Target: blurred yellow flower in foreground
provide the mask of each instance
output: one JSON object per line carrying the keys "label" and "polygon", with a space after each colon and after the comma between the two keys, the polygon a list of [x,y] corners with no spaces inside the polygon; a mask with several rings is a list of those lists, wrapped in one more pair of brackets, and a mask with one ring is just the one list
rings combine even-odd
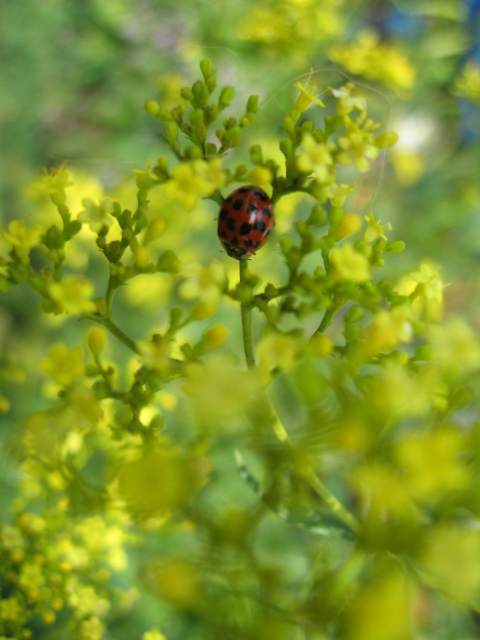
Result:
{"label": "blurred yellow flower in foreground", "polygon": [[34,246],[38,244],[43,233],[43,228],[39,223],[31,227],[27,227],[24,221],[20,220],[15,220],[9,223],[8,230],[3,232],[3,237],[14,250],[19,259],[23,262],[28,262],[28,257],[31,250]]}
{"label": "blurred yellow flower in foreground", "polygon": [[76,276],[67,276],[60,282],[51,282],[48,286],[48,291],[52,300],[57,303],[61,310],[72,315],[93,313],[96,309],[96,305],[92,299],[94,292],[94,286],[92,282]]}
{"label": "blurred yellow flower in foreground", "polygon": [[79,346],[74,347],[70,349],[65,343],[58,343],[51,348],[47,357],[41,360],[39,365],[40,371],[46,375],[51,377],[60,385],[66,387],[71,385],[84,375],[85,369],[83,349]]}
{"label": "blurred yellow flower in foreground", "polygon": [[362,254],[355,250],[351,244],[345,243],[340,247],[336,247],[330,251],[330,262],[334,265],[336,273],[342,279],[353,282],[360,283],[368,281],[370,276],[368,259]]}

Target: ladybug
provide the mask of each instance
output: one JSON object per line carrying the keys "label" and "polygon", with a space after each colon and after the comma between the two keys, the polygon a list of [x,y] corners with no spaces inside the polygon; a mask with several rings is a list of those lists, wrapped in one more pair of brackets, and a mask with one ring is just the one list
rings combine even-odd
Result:
{"label": "ladybug", "polygon": [[221,243],[228,255],[239,260],[249,258],[266,243],[275,225],[273,205],[269,197],[261,188],[253,186],[244,186],[231,193],[224,201],[220,210],[218,220],[218,236]]}

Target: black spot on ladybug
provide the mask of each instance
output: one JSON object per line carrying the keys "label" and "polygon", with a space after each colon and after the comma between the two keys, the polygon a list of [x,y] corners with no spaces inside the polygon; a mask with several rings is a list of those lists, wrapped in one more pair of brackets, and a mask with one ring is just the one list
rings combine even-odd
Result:
{"label": "black spot on ladybug", "polygon": [[232,206],[233,209],[238,210],[242,208],[243,204],[243,199],[240,198],[235,201]]}
{"label": "black spot on ladybug", "polygon": [[225,220],[226,219],[228,215],[228,211],[224,208],[222,208],[219,216],[221,220]]}
{"label": "black spot on ladybug", "polygon": [[233,232],[235,229],[236,223],[234,219],[232,218],[228,218],[226,222],[227,228],[231,231]]}
{"label": "black spot on ladybug", "polygon": [[251,230],[251,225],[248,223],[243,223],[240,228],[239,235],[244,236],[242,235],[247,235]]}
{"label": "black spot on ladybug", "polygon": [[243,187],[239,189],[235,192],[238,193],[247,193],[249,190],[249,188],[245,187]]}
{"label": "black spot on ladybug", "polygon": [[263,207],[261,211],[263,215],[265,215],[271,218],[272,214],[271,208],[269,207]]}
{"label": "black spot on ladybug", "polygon": [[254,189],[253,192],[258,199],[264,201],[268,201],[269,199],[267,195],[262,191],[257,189]]}
{"label": "black spot on ladybug", "polygon": [[264,231],[265,229],[265,222],[262,220],[258,220],[254,226],[255,229],[259,231]]}
{"label": "black spot on ladybug", "polygon": [[247,247],[253,246],[252,245],[252,241],[251,239],[247,239],[243,241],[243,244]]}
{"label": "black spot on ladybug", "polygon": [[261,241],[258,241],[254,243],[254,247],[257,248],[261,245]]}
{"label": "black spot on ladybug", "polygon": [[268,228],[265,233],[264,236],[267,237],[269,236],[272,230],[271,228]]}
{"label": "black spot on ladybug", "polygon": [[224,230],[220,232],[220,236],[224,239],[225,239],[229,236],[228,235]]}
{"label": "black spot on ladybug", "polygon": [[231,244],[236,245],[238,245],[238,238],[236,236],[231,240]]}
{"label": "black spot on ladybug", "polygon": [[254,203],[252,202],[247,205],[247,212],[249,213],[253,213],[257,211],[257,205]]}

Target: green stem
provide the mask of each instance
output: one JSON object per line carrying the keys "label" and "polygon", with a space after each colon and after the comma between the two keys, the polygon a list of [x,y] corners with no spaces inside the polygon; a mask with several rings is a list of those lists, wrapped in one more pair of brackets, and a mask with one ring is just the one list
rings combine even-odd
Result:
{"label": "green stem", "polygon": [[[343,506],[320,480],[309,464],[305,464],[295,450],[292,442],[285,428],[281,422],[267,394],[262,392],[256,398],[268,412],[267,420],[276,438],[285,448],[289,452],[292,463],[298,474],[310,485],[314,492],[318,495],[337,517],[343,521],[354,533],[358,532],[359,524],[353,515],[347,510]],[[247,365],[250,369],[255,367],[255,363],[251,330],[251,308],[241,302],[241,317],[244,348]],[[338,307],[332,305],[326,312],[319,330],[324,330],[331,321]],[[245,283],[248,266],[246,260],[239,260],[240,283]]]}
{"label": "green stem", "polygon": [[137,354],[141,356],[141,352],[136,342],[132,339],[126,334],[120,328],[114,321],[112,318],[105,317],[105,316],[96,315],[94,316],[89,316],[89,318],[102,325],[113,335],[132,351]]}
{"label": "green stem", "polygon": [[[255,359],[253,350],[252,333],[252,308],[243,302],[241,302],[241,316],[243,340],[245,356],[248,368],[252,368],[255,367]],[[247,260],[243,259],[239,261],[239,265],[240,283],[245,283],[245,279],[248,268],[248,264]]]}
{"label": "green stem", "polygon": [[113,298],[117,287],[114,285],[112,275],[110,274],[107,287],[106,296],[105,296],[107,316],[111,317]]}
{"label": "green stem", "polygon": [[333,320],[334,315],[338,310],[341,304],[335,303],[337,304],[332,304],[332,306],[326,309],[325,313],[320,324],[315,333],[323,333],[331,324]]}

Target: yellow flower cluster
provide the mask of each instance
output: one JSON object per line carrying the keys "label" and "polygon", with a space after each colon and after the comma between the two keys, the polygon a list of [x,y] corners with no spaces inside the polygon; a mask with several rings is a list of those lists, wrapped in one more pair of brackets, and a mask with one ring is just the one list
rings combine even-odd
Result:
{"label": "yellow flower cluster", "polygon": [[208,196],[225,184],[226,177],[220,157],[208,161],[198,160],[180,163],[172,170],[171,177],[163,186],[163,191],[167,198],[173,199],[177,199],[186,210],[192,210],[198,202],[198,198]]}
{"label": "yellow flower cluster", "polygon": [[338,2],[334,0],[282,0],[275,2],[268,0],[255,3],[246,16],[240,20],[237,30],[238,36],[242,39],[257,42],[271,46],[278,45],[284,47],[291,46],[293,55],[308,51],[318,42],[340,34],[344,31],[345,25],[342,15],[342,1]]}
{"label": "yellow flower cluster", "polygon": [[8,230],[3,232],[3,236],[6,241],[12,248],[15,254],[20,261],[27,264],[29,256],[31,249],[38,244],[44,231],[42,225],[36,224],[28,228],[24,221],[20,220],[15,220],[9,223]]}
{"label": "yellow flower cluster", "polygon": [[92,282],[77,276],[66,276],[61,282],[54,281],[49,283],[48,290],[50,297],[57,306],[59,312],[75,315],[92,313],[96,310],[96,306],[92,298],[94,291],[94,286]]}
{"label": "yellow flower cluster", "polygon": [[369,30],[359,35],[356,40],[344,45],[334,45],[328,51],[330,59],[340,64],[349,72],[382,83],[387,87],[395,90],[401,96],[415,85],[416,77],[416,71],[412,63],[396,44],[388,42],[381,42],[379,36],[376,32]]}

